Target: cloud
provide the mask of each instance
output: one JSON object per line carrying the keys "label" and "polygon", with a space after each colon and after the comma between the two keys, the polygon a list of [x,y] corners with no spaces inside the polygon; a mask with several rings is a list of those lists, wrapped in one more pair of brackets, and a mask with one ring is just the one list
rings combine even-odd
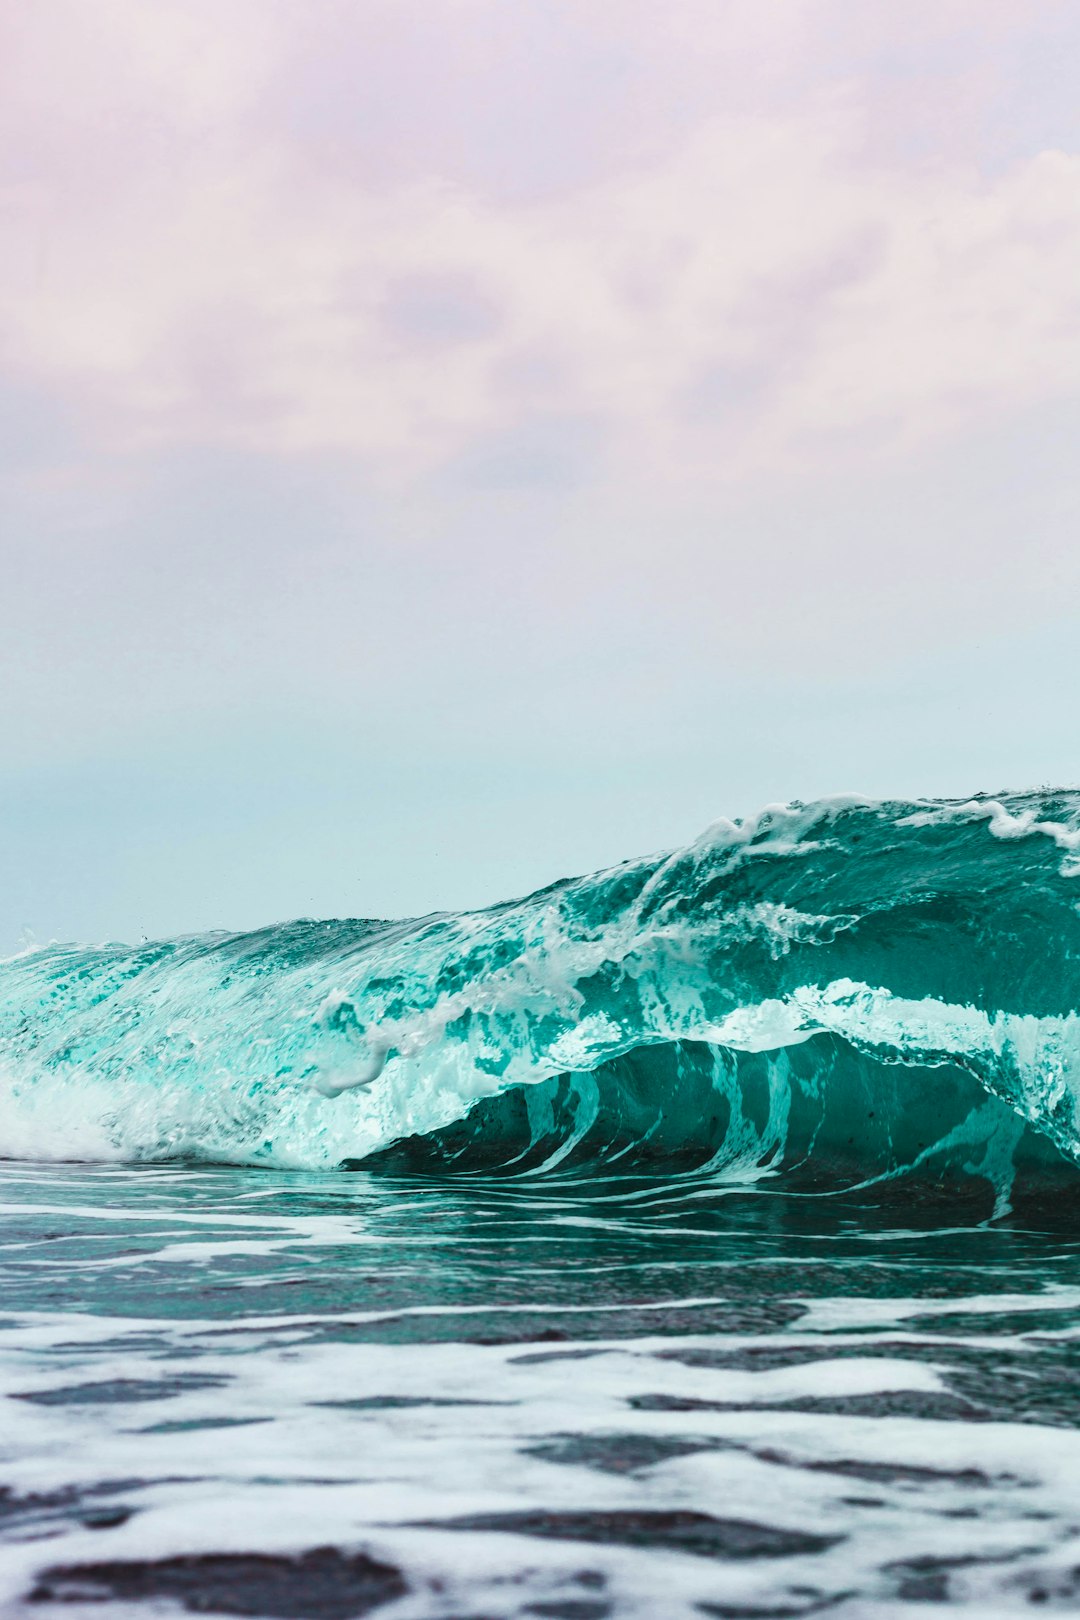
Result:
{"label": "cloud", "polygon": [[[899,452],[1077,388],[1080,378],[1080,156],[1049,148],[984,174],[963,142],[913,162],[873,143],[877,81],[865,62],[897,49],[897,31],[882,11],[844,35],[843,73],[826,69],[837,16],[827,4],[646,6],[520,7],[514,23],[488,0],[355,8],[314,0],[311,9],[250,3],[43,0],[39,8],[9,7],[0,216],[10,248],[0,279],[0,357],[18,385],[52,393],[98,443],[130,452],[198,444],[274,453],[345,452],[391,482],[546,439],[547,423],[585,422],[604,455],[667,478],[727,479]],[[1016,10],[957,4],[912,10],[930,74],[943,36],[1001,37]],[[530,126],[511,110],[525,49],[545,41],[527,107],[546,116],[557,161],[538,178]],[[551,120],[565,96],[569,147]],[[517,165],[522,186],[499,180]],[[1058,8],[1033,6],[1036,23]]]}

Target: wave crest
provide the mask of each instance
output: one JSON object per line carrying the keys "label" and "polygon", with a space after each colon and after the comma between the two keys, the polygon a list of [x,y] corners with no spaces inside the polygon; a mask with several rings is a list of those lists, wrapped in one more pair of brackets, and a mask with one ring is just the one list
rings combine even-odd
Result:
{"label": "wave crest", "polygon": [[1031,1127],[1071,1158],[1080,1156],[1076,1105],[1080,1090],[1080,794],[1060,792],[913,805],[844,799],[769,808],[744,821],[718,823],[688,847],[567,882],[485,911],[402,921],[293,922],[243,935],[209,934],[140,947],[49,947],[0,964],[0,1152],[25,1158],[203,1159],[317,1169],[375,1159],[400,1142],[396,1163],[427,1161],[473,1168],[660,1166],[755,1176],[762,1167],[859,1178],[930,1163],[946,1138],[971,1159],[977,1137],[993,1159]]}

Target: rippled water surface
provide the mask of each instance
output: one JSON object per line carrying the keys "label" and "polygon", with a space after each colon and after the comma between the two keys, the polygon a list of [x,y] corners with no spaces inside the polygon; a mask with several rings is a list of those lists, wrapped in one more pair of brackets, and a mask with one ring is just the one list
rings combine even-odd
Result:
{"label": "rippled water surface", "polygon": [[1080,1610],[1080,1268],[1076,1192],[1067,1186],[992,1223],[990,1194],[920,1197],[912,1187],[830,1198],[692,1177],[683,1181],[433,1178],[176,1167],[0,1166],[0,1346],[3,1386],[0,1600],[5,1613],[72,1617],[200,1612],[278,1616],[501,1617],[892,1615],[966,1607],[980,1616]]}

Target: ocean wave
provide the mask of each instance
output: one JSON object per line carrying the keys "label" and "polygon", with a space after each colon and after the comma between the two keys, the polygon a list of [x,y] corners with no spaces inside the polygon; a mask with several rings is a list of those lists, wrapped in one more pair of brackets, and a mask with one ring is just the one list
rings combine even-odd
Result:
{"label": "ocean wave", "polygon": [[878,803],[850,797],[766,808],[753,818],[718,822],[688,847],[616,866],[483,911],[400,921],[296,921],[245,934],[206,934],[139,946],[48,946],[0,964],[0,1154],[39,1159],[197,1160],[298,1168],[420,1166],[503,1173],[702,1172],[748,1180],[782,1173],[814,1185],[885,1178],[916,1169],[929,1175],[982,1174],[1006,1190],[1017,1163],[1080,1159],[1080,793],[1056,791],[946,802]]}

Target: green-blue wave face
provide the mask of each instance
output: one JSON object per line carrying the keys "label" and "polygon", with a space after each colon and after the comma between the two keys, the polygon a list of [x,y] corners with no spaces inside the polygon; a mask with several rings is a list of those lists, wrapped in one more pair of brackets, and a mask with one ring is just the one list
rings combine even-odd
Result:
{"label": "green-blue wave face", "polygon": [[50,946],[0,964],[0,1152],[9,1157],[204,1161],[319,1168],[355,1163],[478,1171],[705,1172],[743,1180],[780,1173],[810,1187],[885,1177],[913,1168],[930,1177],[984,1176],[1005,1196],[1017,1166],[1063,1173],[1080,1154],[1080,793],[1058,791],[961,802],[877,803],[848,799],[770,808],[748,821],[719,823],[686,849],[621,865],[484,911],[398,922],[294,921],[247,934],[205,934],[131,948]]}

